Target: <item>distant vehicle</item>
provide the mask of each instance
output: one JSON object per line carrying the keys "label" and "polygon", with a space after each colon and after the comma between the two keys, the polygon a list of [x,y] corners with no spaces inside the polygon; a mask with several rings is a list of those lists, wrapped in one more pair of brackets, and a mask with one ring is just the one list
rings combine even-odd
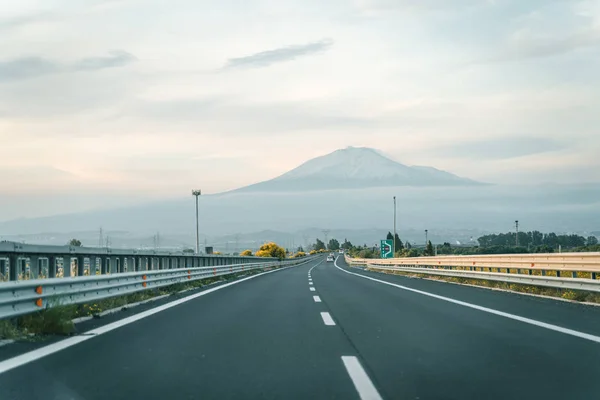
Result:
{"label": "distant vehicle", "polygon": [[326,261],[328,262],[332,262],[334,261],[334,257],[332,255],[328,255]]}
{"label": "distant vehicle", "polygon": [[344,253],[343,249],[340,249],[339,252],[339,254],[343,254]]}

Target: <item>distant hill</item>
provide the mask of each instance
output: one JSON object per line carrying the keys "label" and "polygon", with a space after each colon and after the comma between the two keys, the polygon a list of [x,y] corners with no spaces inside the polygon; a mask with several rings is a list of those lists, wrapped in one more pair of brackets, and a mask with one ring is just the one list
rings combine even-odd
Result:
{"label": "distant hill", "polygon": [[432,167],[420,166],[407,166],[392,160],[371,148],[362,148],[348,147],[323,156],[312,159],[293,169],[273,179],[261,182],[238,189],[233,192],[279,192],[316,190],[411,186],[426,187],[449,186],[469,186],[482,185],[482,183],[458,176]]}

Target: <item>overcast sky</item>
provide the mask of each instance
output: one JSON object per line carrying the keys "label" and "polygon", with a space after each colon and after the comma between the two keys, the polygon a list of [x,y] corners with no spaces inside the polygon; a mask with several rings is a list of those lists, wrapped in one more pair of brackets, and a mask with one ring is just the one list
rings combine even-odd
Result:
{"label": "overcast sky", "polygon": [[600,182],[600,0],[587,0],[55,0],[0,0],[0,220],[185,195],[194,187],[210,194],[274,177],[311,158],[349,145],[375,147],[403,163],[432,166],[474,179],[495,183]]}

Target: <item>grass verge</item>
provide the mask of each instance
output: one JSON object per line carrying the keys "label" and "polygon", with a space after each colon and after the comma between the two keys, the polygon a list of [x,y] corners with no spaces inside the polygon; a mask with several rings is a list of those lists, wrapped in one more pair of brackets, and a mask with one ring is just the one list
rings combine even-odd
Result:
{"label": "grass verge", "polygon": [[432,275],[424,273],[416,273],[400,271],[395,271],[391,272],[387,270],[382,270],[373,268],[369,268],[369,270],[391,274],[436,280],[454,283],[471,285],[490,288],[506,290],[521,293],[525,293],[559,298],[581,302],[600,303],[600,293],[590,292],[568,289],[563,289],[512,283],[467,278]]}
{"label": "grass verge", "polygon": [[231,281],[243,276],[256,275],[264,270],[251,270],[239,273],[174,284],[160,288],[141,291],[126,295],[104,299],[96,302],[77,305],[57,305],[35,313],[25,315],[12,319],[0,320],[0,340],[7,339],[24,339],[33,340],[44,335],[70,335],[76,332],[73,319],[80,317],[91,316],[99,318],[99,314],[106,310],[114,309],[154,298],[163,295],[174,295],[185,290],[190,290],[206,286],[221,281]]}

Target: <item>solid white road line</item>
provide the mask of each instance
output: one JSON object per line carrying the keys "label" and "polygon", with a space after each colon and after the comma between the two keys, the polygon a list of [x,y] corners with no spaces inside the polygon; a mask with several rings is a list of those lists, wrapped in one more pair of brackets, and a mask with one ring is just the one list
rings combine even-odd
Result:
{"label": "solid white road line", "polygon": [[197,293],[165,304],[157,307],[83,333],[78,336],[72,337],[61,341],[23,354],[0,362],[0,374],[34,361],[100,335],[121,327],[132,323],[152,315],[205,295],[245,281],[256,278],[263,275],[272,273],[295,267],[291,266],[265,272],[251,276]]}
{"label": "solid white road line", "polygon": [[323,262],[323,260],[320,261],[320,262],[315,265],[311,268],[310,269],[308,272],[309,278],[312,270]]}
{"label": "solid white road line", "polygon": [[321,300],[319,296],[313,296],[314,301],[317,302],[321,302]]}
{"label": "solid white road line", "polygon": [[361,400],[381,400],[382,398],[373,384],[357,358],[354,356],[342,356],[341,359],[358,393]]}
{"label": "solid white road line", "polygon": [[331,316],[329,312],[320,312],[321,316],[325,325],[330,326],[334,326],[336,325]]}
{"label": "solid white road line", "polygon": [[308,288],[311,290],[309,291],[313,291],[317,290],[313,287]]}
{"label": "solid white road line", "polygon": [[459,305],[514,320],[565,334],[599,343],[600,343],[600,336],[597,336],[581,332],[555,325],[508,313],[462,301],[442,296],[416,289],[396,284],[382,280],[356,273],[347,271],[337,265],[337,259],[334,266],[343,272],[373,281],[395,287],[401,289],[427,296]]}

